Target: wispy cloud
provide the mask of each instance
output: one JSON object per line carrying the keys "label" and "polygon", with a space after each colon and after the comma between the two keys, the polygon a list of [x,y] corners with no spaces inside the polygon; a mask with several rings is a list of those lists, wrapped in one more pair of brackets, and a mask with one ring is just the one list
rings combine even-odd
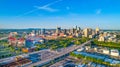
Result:
{"label": "wispy cloud", "polygon": [[47,3],[49,4],[44,5],[44,7],[48,7],[61,1],[63,0],[58,0],[51,3]]}
{"label": "wispy cloud", "polygon": [[35,7],[40,10],[46,10],[44,11],[55,12],[59,10],[55,9],[54,9],[50,7],[46,7],[42,6],[44,7],[34,6]]}
{"label": "wispy cloud", "polygon": [[59,10],[57,9],[51,8],[50,6],[55,4],[63,0],[58,0],[56,1],[55,1],[51,3],[49,3],[43,6],[33,6],[37,8],[37,9],[44,10],[51,12],[54,12]]}
{"label": "wispy cloud", "polygon": [[36,11],[41,10],[45,10],[50,12],[54,12],[59,10],[58,9],[54,9],[50,7],[50,6],[55,4],[63,0],[58,0],[53,2],[52,2],[42,6],[35,6],[34,5],[35,9],[29,11],[17,16],[17,17],[30,14]]}
{"label": "wispy cloud", "polygon": [[34,9],[30,11],[29,11],[17,16],[17,17],[22,16],[33,13],[34,12],[38,10],[39,9]]}
{"label": "wispy cloud", "polygon": [[101,14],[102,10],[103,9],[97,9],[96,12],[96,14]]}

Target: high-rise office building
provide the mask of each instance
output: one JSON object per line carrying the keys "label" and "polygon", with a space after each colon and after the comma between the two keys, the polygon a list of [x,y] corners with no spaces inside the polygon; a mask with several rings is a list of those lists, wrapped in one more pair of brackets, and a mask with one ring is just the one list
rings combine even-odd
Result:
{"label": "high-rise office building", "polygon": [[75,33],[75,29],[73,27],[71,30],[70,28],[70,33],[74,34]]}
{"label": "high-rise office building", "polygon": [[78,31],[81,31],[81,29],[82,28],[78,27]]}
{"label": "high-rise office building", "polygon": [[42,34],[41,33],[41,28],[38,32],[38,35]]}
{"label": "high-rise office building", "polygon": [[85,37],[88,37],[89,35],[89,29],[87,27],[86,30],[85,28],[83,32]]}
{"label": "high-rise office building", "polygon": [[31,30],[33,31],[31,32],[35,34],[35,30]]}
{"label": "high-rise office building", "polygon": [[39,35],[39,30],[37,28],[35,31],[35,35]]}
{"label": "high-rise office building", "polygon": [[77,30],[78,29],[77,25],[75,29]]}
{"label": "high-rise office building", "polygon": [[100,33],[100,29],[97,27],[95,31],[97,35],[98,34]]}
{"label": "high-rise office building", "polygon": [[57,27],[56,32],[57,34],[61,33],[61,27]]}
{"label": "high-rise office building", "polygon": [[94,31],[90,28],[88,28],[89,30],[89,35],[92,35],[92,31]]}
{"label": "high-rise office building", "polygon": [[85,28],[83,32],[85,37],[89,37],[89,35],[92,35],[92,29],[90,28],[86,28],[86,30]]}
{"label": "high-rise office building", "polygon": [[67,34],[67,29],[64,29],[64,34]]}
{"label": "high-rise office building", "polygon": [[41,30],[41,35],[44,35],[46,32],[44,28],[42,29]]}

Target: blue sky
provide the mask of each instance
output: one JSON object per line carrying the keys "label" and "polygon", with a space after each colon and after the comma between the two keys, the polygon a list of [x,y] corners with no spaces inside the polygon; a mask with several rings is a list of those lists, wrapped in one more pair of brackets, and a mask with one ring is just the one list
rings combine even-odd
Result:
{"label": "blue sky", "polygon": [[71,28],[77,25],[83,28],[88,27],[94,28],[99,27],[103,29],[120,29],[120,0],[0,0],[0,28],[56,28],[56,26],[60,26],[63,28]]}

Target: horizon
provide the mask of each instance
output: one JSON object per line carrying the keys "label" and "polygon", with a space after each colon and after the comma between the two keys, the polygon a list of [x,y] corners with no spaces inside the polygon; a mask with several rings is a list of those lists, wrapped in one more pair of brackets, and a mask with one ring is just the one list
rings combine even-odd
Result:
{"label": "horizon", "polygon": [[[22,30],[22,29],[25,30],[25,29],[28,30],[28,29],[34,29],[35,31],[36,29],[46,29],[46,30],[49,30],[49,29],[56,29],[56,28],[2,28],[0,30]],[[111,31],[119,31],[120,29],[102,29],[100,28],[100,30],[105,30],[106,31],[106,30],[111,30]],[[63,28],[61,27],[61,29],[71,29],[76,27],[71,27],[71,28]],[[88,28],[87,26],[86,28],[81,28],[81,29],[85,29]],[[96,28],[91,28],[91,29],[96,29]],[[89,27],[90,28],[90,27]]]}
{"label": "horizon", "polygon": [[56,28],[56,26],[59,26],[63,28],[72,28],[77,25],[78,26],[82,28],[91,28],[96,29],[94,28],[98,27],[101,29],[105,29],[120,30],[120,24],[119,26],[120,21],[119,16],[120,18],[120,1],[116,0],[117,1],[109,0],[75,0],[77,1],[69,0],[34,0],[35,1],[31,0],[1,0],[0,3],[0,9],[1,7],[0,16],[0,28],[3,29],[18,29],[35,28]]}

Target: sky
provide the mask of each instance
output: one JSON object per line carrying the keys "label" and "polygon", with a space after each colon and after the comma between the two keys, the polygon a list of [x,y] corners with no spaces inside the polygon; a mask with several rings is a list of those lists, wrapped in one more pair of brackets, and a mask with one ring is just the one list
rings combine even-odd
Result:
{"label": "sky", "polygon": [[120,29],[120,0],[0,0],[0,28],[5,29],[16,29],[33,28],[55,28],[58,26],[62,27],[63,28],[72,28],[76,26],[76,25],[82,28],[94,28],[98,27],[102,29]]}

